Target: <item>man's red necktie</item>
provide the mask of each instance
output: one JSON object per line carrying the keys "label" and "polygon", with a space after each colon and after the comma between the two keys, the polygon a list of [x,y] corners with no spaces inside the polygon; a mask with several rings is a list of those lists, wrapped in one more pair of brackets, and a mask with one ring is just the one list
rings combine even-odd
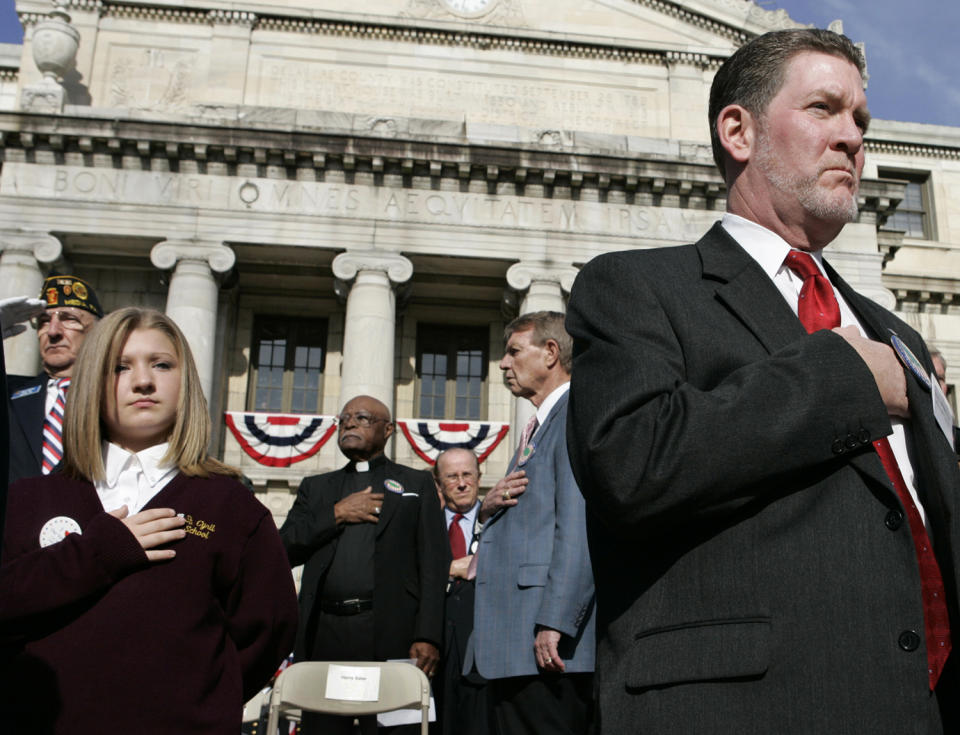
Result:
{"label": "man's red necktie", "polygon": [[449,541],[453,559],[458,559],[466,556],[466,546],[464,534],[460,526],[459,521],[465,517],[461,513],[456,513],[449,526],[448,531]]}
{"label": "man's red necktie", "polygon": [[[951,635],[942,577],[927,533],[917,508],[903,478],[888,440],[884,437],[873,442],[883,466],[905,509],[913,540],[920,573],[930,689],[934,689],[951,650]],[[786,266],[803,279],[798,304],[798,315],[808,333],[838,327],[841,323],[839,305],[830,283],[808,253],[792,250],[785,260]]]}

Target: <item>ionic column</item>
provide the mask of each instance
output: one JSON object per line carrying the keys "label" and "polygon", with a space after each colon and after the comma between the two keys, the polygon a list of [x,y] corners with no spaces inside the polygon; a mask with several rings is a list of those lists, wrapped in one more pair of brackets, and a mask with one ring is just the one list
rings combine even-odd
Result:
{"label": "ionic column", "polygon": [[[522,261],[510,266],[506,275],[508,286],[521,294],[519,315],[539,311],[552,311],[565,313],[564,293],[569,293],[578,271],[571,266],[540,261]],[[511,434],[514,448],[518,442],[525,426],[536,410],[531,401],[514,398]]]}
{"label": "ionic column", "polygon": [[169,283],[166,312],[182,330],[190,346],[199,374],[204,394],[210,402],[213,379],[219,285],[215,274],[227,273],[235,264],[235,255],[232,249],[218,242],[194,240],[166,240],[152,247],[150,258],[155,267],[165,270],[174,269]]}
{"label": "ionic column", "polygon": [[335,277],[345,282],[353,281],[347,297],[340,397],[340,408],[353,397],[362,393],[376,398],[393,410],[394,383],[396,300],[393,285],[407,282],[413,274],[412,262],[396,252],[372,251],[340,253],[333,261],[332,268]]}
{"label": "ionic column", "polygon": [[[56,238],[46,233],[12,230],[0,230],[0,298],[19,296],[38,297],[43,283],[45,270],[40,266],[55,262],[62,254],[62,245]],[[39,369],[39,348],[35,330],[29,327],[22,333],[4,341],[6,371],[10,374],[35,375]]]}

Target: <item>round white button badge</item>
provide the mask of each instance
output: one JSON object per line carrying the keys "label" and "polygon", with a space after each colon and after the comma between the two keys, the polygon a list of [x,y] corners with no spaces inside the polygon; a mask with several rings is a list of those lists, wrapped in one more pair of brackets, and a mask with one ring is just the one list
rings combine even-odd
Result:
{"label": "round white button badge", "polygon": [[52,545],[62,540],[68,535],[75,533],[81,533],[81,529],[77,521],[69,517],[63,516],[57,516],[47,521],[41,529],[39,536],[39,543],[42,548]]}

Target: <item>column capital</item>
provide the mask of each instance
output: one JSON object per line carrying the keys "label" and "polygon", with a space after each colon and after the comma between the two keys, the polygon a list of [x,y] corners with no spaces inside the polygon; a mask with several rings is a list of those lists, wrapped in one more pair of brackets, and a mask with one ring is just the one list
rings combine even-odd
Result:
{"label": "column capital", "polygon": [[40,263],[52,263],[61,257],[63,250],[62,245],[57,238],[45,232],[24,230],[5,230],[0,230],[0,252],[9,251],[19,251],[29,253]]}
{"label": "column capital", "polygon": [[521,261],[513,265],[507,270],[506,279],[509,286],[516,291],[526,291],[534,283],[550,283],[558,285],[564,292],[569,293],[579,271],[571,265],[566,265],[544,261]]}
{"label": "column capital", "polygon": [[150,259],[152,264],[158,269],[167,270],[174,268],[179,261],[189,261],[206,263],[214,273],[224,273],[233,268],[236,258],[234,251],[229,247],[220,242],[197,240],[166,240],[156,244],[151,250]]}
{"label": "column capital", "polygon": [[335,277],[344,281],[352,281],[361,271],[380,271],[386,274],[390,281],[396,284],[404,283],[412,277],[413,271],[413,264],[409,259],[398,253],[382,250],[370,250],[366,251],[347,251],[336,256],[333,261],[332,268]]}

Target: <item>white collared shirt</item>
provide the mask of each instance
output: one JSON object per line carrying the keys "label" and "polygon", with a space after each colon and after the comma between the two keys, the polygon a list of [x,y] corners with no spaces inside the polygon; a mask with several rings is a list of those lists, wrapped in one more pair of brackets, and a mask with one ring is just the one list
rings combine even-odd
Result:
{"label": "white collared shirt", "polygon": [[[783,263],[792,248],[777,234],[754,222],[728,212],[723,215],[721,225],[760,266],[781,293],[793,312],[797,315],[799,295],[804,281]],[[908,490],[917,507],[924,525],[928,526],[925,511],[918,497],[915,485],[915,474],[907,447],[905,422],[901,419],[890,416],[893,434],[888,437],[890,445]],[[835,286],[831,283],[840,308],[842,327],[855,326],[864,338],[869,338],[856,316]],[[822,251],[809,253],[825,277],[829,279],[823,264]]]}
{"label": "white collared shirt", "polygon": [[59,394],[59,387],[57,382],[57,378],[47,378],[44,416],[48,416],[55,403]]}
{"label": "white collared shirt", "polygon": [[570,383],[568,380],[556,388],[548,395],[537,409],[536,413],[538,425],[536,430],[531,437],[532,438],[538,435],[552,409],[563,395],[567,393],[570,387]]}
{"label": "white collared shirt", "polygon": [[95,483],[95,488],[105,510],[109,512],[126,504],[130,515],[139,511],[175,477],[178,471],[176,465],[168,464],[159,464],[169,447],[169,443],[158,444],[136,453],[131,453],[115,444],[103,441],[103,454],[106,479]]}

